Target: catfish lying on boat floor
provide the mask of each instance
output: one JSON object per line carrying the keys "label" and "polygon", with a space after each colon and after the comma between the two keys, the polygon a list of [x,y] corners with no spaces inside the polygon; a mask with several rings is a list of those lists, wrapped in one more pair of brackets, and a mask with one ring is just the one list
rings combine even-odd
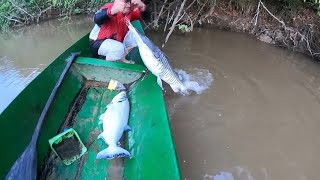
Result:
{"label": "catfish lying on boat floor", "polygon": [[[101,172],[92,177],[100,177],[100,175],[104,175],[112,179],[123,176],[124,160],[123,158],[117,158],[110,161],[106,161],[95,159],[98,152],[106,147],[105,143],[100,140],[96,140],[101,131],[99,127],[98,120],[99,115],[105,112],[105,108],[110,101],[116,96],[119,91],[111,91],[105,87],[109,84],[94,82],[87,82],[85,87],[81,90],[81,92],[75,100],[64,123],[61,127],[60,131],[67,127],[71,127],[75,128],[84,141],[85,146],[88,148],[88,152],[80,159],[70,165],[66,166],[54,153],[50,153],[46,160],[46,164],[41,171],[42,175],[40,179],[50,179],[81,178],[90,177],[81,173],[89,171],[93,173]],[[122,146],[124,146],[126,142],[123,135],[120,141]],[[101,169],[105,169],[102,173]],[[109,118],[105,121],[108,122]],[[96,107],[98,111],[95,111]]]}
{"label": "catfish lying on boat floor", "polygon": [[109,147],[99,152],[96,157],[98,159],[112,159],[115,157],[131,157],[130,153],[126,150],[122,148],[117,145],[124,131],[132,129],[128,126],[129,110],[129,102],[125,91],[122,91],[112,99],[112,101],[107,105],[107,109],[105,113],[100,116],[100,123],[103,123],[103,132],[97,137],[104,140],[109,146]]}

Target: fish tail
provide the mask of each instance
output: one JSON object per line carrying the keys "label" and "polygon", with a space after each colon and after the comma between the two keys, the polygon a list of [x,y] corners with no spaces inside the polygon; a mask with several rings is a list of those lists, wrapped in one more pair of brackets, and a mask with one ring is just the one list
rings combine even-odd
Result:
{"label": "fish tail", "polygon": [[109,146],[109,147],[101,151],[97,154],[96,159],[112,159],[116,157],[131,157],[131,154],[126,150],[120,147],[116,146]]}
{"label": "fish tail", "polygon": [[181,88],[180,91],[181,94],[185,96],[188,95],[189,95],[189,93],[188,89],[184,88]]}
{"label": "fish tail", "polygon": [[187,88],[183,85],[178,86],[174,85],[170,85],[170,86],[175,93],[180,93],[185,96],[185,95],[189,95],[189,92]]}

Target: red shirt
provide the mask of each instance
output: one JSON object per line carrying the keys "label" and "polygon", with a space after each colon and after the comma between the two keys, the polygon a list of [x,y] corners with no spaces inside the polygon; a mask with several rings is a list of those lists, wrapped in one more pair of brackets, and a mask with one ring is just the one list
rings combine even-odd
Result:
{"label": "red shirt", "polygon": [[[99,9],[107,9],[107,13],[109,17],[109,18],[106,23],[102,24],[99,31],[96,39],[93,40],[95,40],[114,39],[123,42],[125,36],[128,30],[124,17],[125,17],[123,13],[120,12],[115,15],[111,15],[111,9],[113,5],[113,3],[108,3],[103,6]],[[130,21],[141,19],[141,15],[140,11],[137,8],[132,11],[126,16]]]}

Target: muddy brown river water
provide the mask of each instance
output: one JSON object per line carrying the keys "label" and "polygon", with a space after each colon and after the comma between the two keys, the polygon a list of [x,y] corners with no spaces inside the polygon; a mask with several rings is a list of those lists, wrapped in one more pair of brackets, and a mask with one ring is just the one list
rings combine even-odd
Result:
{"label": "muddy brown river water", "polygon": [[[301,55],[263,43],[250,36],[242,34],[205,29],[197,29],[191,34],[186,36],[182,35],[172,35],[164,50],[169,57],[170,64],[175,68],[182,69],[191,74],[201,71],[210,72],[214,79],[209,88],[201,94],[192,93],[189,97],[173,94],[170,88],[166,88],[165,97],[181,173],[182,179],[247,180],[317,180],[320,167],[320,65]],[[0,113],[19,92],[64,50],[89,31],[92,26],[89,18],[82,18],[70,21],[66,20],[54,20],[38,25],[32,26],[19,33],[4,34],[0,35]],[[147,35],[158,45],[162,43],[164,37],[159,33],[151,32]]]}

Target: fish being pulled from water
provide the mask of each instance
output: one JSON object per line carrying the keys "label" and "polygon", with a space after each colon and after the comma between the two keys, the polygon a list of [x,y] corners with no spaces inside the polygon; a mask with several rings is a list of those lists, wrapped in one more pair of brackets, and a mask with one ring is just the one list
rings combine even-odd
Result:
{"label": "fish being pulled from water", "polygon": [[[151,40],[134,28],[131,23],[127,19],[127,23],[129,30],[124,41],[128,38],[127,42],[131,42],[131,46],[138,46],[141,58],[146,66],[157,78],[157,82],[163,91],[162,80],[169,84],[175,93],[179,92],[184,95],[189,94],[187,89],[168,63],[167,57],[158,47],[153,44]],[[136,43],[132,43],[133,40]]]}
{"label": "fish being pulled from water", "polygon": [[105,149],[99,152],[96,157],[98,159],[112,159],[116,157],[131,157],[131,154],[126,150],[118,146],[118,143],[124,131],[128,131],[132,129],[128,126],[129,110],[130,110],[129,103],[126,92],[122,91],[113,98],[111,102],[107,106],[107,110],[100,117],[100,122],[98,123],[103,123],[103,132],[97,137],[104,140],[108,144],[108,148]]}

